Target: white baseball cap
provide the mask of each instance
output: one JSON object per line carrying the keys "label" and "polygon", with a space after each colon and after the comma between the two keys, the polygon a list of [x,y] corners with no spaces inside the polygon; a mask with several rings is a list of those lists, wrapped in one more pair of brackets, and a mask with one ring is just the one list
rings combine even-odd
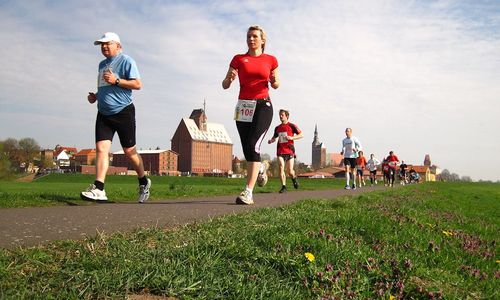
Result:
{"label": "white baseball cap", "polygon": [[102,43],[104,43],[112,41],[119,43],[121,43],[120,40],[119,36],[115,33],[111,32],[107,32],[103,34],[101,38],[95,41],[94,40],[94,45],[99,45]]}

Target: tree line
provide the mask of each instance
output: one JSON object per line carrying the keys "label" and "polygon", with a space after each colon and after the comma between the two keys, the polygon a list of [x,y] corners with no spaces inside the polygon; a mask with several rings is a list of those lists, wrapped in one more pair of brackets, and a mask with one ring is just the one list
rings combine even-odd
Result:
{"label": "tree line", "polygon": [[28,172],[30,167],[36,165],[39,160],[41,147],[35,139],[31,138],[23,138],[19,140],[12,138],[7,138],[6,140],[0,141],[0,178],[6,177],[15,173],[19,173]]}

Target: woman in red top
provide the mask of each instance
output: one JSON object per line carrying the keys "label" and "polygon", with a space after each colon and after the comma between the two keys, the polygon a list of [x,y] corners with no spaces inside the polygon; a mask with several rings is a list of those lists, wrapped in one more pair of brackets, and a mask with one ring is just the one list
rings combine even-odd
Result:
{"label": "woman in red top", "polygon": [[[273,109],[269,95],[269,85],[275,89],[279,87],[280,83],[278,75],[278,63],[275,57],[264,53],[266,38],[264,30],[258,26],[251,26],[247,32],[247,41],[248,49],[247,53],[235,55],[232,60],[225,78],[222,82],[222,87],[227,90],[238,75],[240,86],[239,99],[236,107],[234,116],[242,145],[244,155],[247,162],[248,173],[246,186],[244,190],[236,199],[236,203],[241,204],[253,204],[253,190],[258,176],[261,163],[260,150],[260,146],[265,135],[271,123],[273,115]],[[264,175],[267,170],[262,170]]]}

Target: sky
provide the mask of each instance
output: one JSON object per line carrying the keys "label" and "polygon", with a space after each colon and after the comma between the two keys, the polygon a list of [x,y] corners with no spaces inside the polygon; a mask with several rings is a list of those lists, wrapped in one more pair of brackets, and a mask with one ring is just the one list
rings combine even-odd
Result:
{"label": "sky", "polygon": [[[202,108],[205,100],[208,121],[225,125],[234,144],[233,153],[242,158],[241,143],[232,117],[239,90],[237,82],[226,91],[220,86],[233,55],[247,52],[246,29],[257,23],[267,31],[266,53],[277,56],[281,81],[280,89],[270,91],[275,113],[271,128],[279,124],[278,109],[283,108],[290,110],[290,122],[294,123],[304,132],[304,138],[295,142],[299,161],[311,164],[311,147],[315,126],[328,153],[340,151],[345,128],[350,127],[361,142],[366,154],[373,153],[381,159],[391,150],[408,164],[422,164],[426,154],[442,169],[478,180],[500,180],[500,98],[500,1],[441,1],[379,0],[341,1],[288,0],[264,1],[161,1],[157,0],[129,1],[12,1],[0,0],[0,56],[2,60],[0,71],[0,139],[32,137],[43,147],[50,149],[58,144],[79,148],[93,148],[96,106],[86,102],[87,93],[96,90],[97,65],[103,56],[93,42],[105,32],[112,31],[120,34],[124,52],[136,60],[144,88],[133,93],[137,116],[137,146],[141,149],[171,149],[170,141],[182,117],[188,117],[193,109]],[[276,144],[263,143],[261,151],[274,157]],[[113,151],[120,149],[116,136]]]}

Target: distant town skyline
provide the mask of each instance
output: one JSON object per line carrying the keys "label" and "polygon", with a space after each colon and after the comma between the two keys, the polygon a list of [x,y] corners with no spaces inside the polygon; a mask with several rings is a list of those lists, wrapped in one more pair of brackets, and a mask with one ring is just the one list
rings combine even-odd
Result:
{"label": "distant town skyline", "polygon": [[[279,123],[277,112],[282,107],[290,110],[290,120],[306,134],[296,145],[298,160],[311,164],[311,145],[315,125],[328,152],[339,152],[345,128],[350,126],[363,145],[366,153],[374,153],[379,159],[392,150],[405,161],[421,164],[424,155],[429,153],[436,164],[462,176],[495,181],[500,179],[496,166],[500,166],[500,139],[495,138],[500,130],[498,98],[500,92],[500,1],[478,1],[452,0],[420,1],[389,0],[333,1],[234,1],[230,0],[186,1],[143,1],[126,4],[116,1],[6,1],[0,3],[0,33],[3,43],[0,51],[3,61],[0,76],[0,139],[32,137],[43,147],[52,147],[58,143],[89,149],[94,143],[95,106],[88,103],[85,96],[96,89],[97,64],[104,58],[92,42],[108,30],[120,34],[124,51],[136,59],[144,87],[134,93],[138,125],[137,148],[170,148],[170,141],[181,118],[206,103],[208,121],[225,125],[234,144],[233,153],[242,158],[238,134],[232,118],[238,92],[237,83],[228,90],[222,90],[221,83],[233,55],[246,52],[246,29],[253,24],[260,24],[267,32],[266,52],[277,56],[282,87],[271,91],[275,114],[271,129]],[[275,156],[275,145],[262,144],[262,152]],[[119,143],[114,143],[113,151],[119,150]]]}

